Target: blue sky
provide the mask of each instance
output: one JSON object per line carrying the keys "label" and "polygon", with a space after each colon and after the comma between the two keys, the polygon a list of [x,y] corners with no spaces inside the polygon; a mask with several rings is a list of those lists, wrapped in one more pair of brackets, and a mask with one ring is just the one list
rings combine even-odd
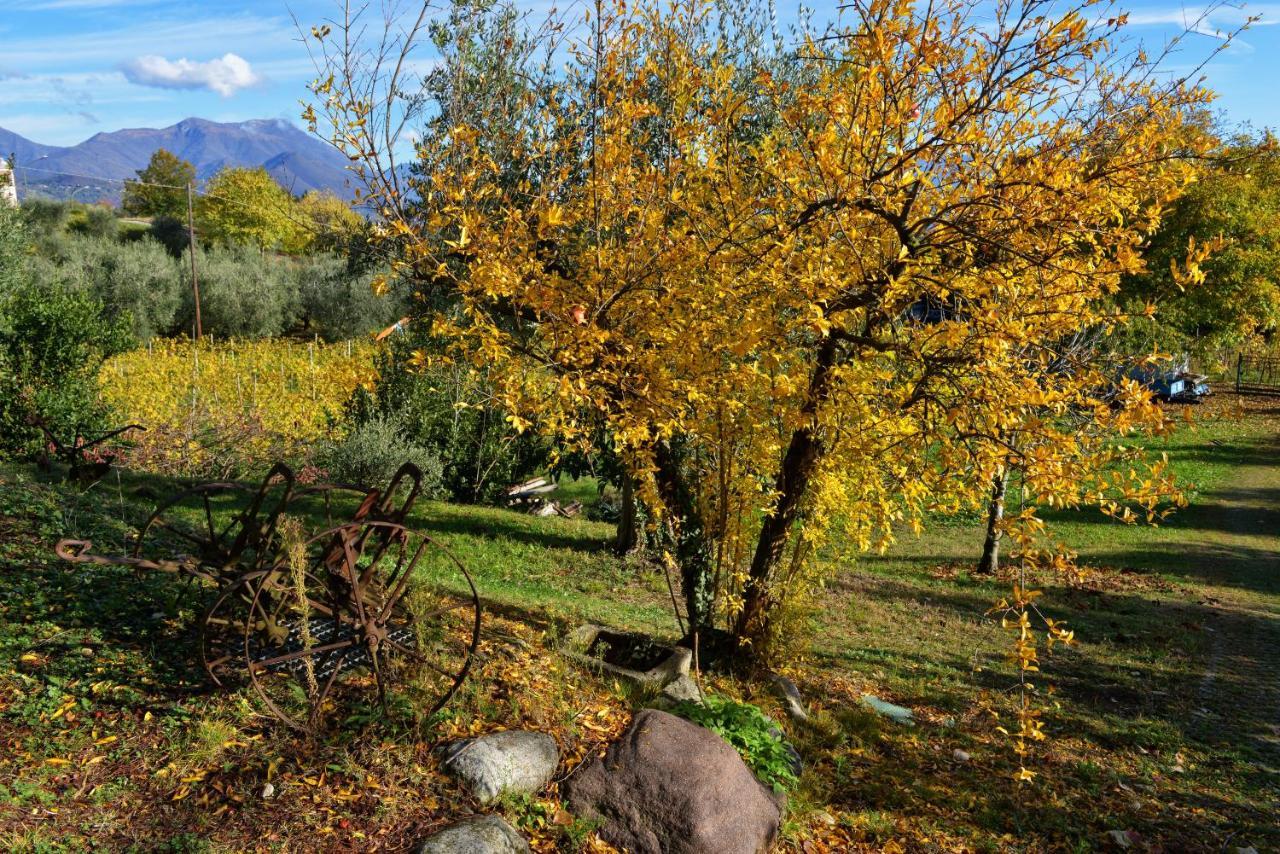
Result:
{"label": "blue sky", "polygon": [[[167,126],[191,115],[225,122],[257,118],[286,118],[296,122],[312,67],[297,37],[290,11],[308,26],[334,11],[334,0],[219,0],[0,0],[0,126],[42,143],[68,146],[99,132],[123,128]],[[1193,35],[1180,61],[1187,62],[1212,50],[1216,42],[1215,29],[1231,30],[1248,14],[1261,15],[1263,20],[1208,66],[1209,84],[1221,94],[1218,105],[1232,122],[1250,122],[1256,127],[1280,127],[1280,26],[1280,0],[1224,9],[1212,13],[1203,34]],[[1197,19],[1203,7],[1149,0],[1124,4],[1131,13],[1131,33],[1154,49],[1188,21]],[[835,0],[809,0],[819,10]]]}

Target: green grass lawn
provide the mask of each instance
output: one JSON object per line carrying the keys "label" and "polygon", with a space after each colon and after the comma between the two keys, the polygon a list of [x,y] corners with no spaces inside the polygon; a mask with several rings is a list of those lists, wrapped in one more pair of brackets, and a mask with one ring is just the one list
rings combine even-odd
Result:
{"label": "green grass lawn", "polygon": [[[1159,528],[1120,525],[1092,512],[1051,515],[1055,534],[1099,570],[1079,585],[1043,578],[1045,612],[1070,622],[1080,643],[1046,657],[1037,695],[1050,737],[1027,761],[1038,778],[1021,786],[1011,779],[1018,759],[996,727],[1009,722],[1013,675],[1003,656],[1008,639],[986,613],[1009,584],[968,574],[982,541],[977,517],[937,520],[922,537],[905,537],[884,555],[826,553],[829,582],[794,617],[805,628],[790,670],[814,711],[812,726],[791,725],[762,686],[711,679],[718,691],[746,696],[776,715],[805,757],[806,771],[792,796],[784,845],[799,850],[806,842],[836,850],[1107,850],[1110,830],[1132,832],[1133,847],[1215,851],[1229,845],[1278,846],[1280,617],[1280,402],[1249,401],[1246,413],[1226,399],[1161,443],[1180,475],[1195,484],[1192,506]],[[111,567],[62,566],[48,551],[59,535],[89,537],[105,553],[121,546],[154,503],[137,493],[164,494],[173,484],[125,472],[79,494],[18,465],[0,468],[0,848],[8,850],[292,850],[302,838],[321,850],[394,849],[469,808],[436,772],[431,747],[472,727],[533,726],[554,732],[571,754],[581,756],[618,731],[632,698],[566,665],[547,649],[566,629],[584,619],[674,637],[666,578],[644,559],[619,559],[608,549],[614,526],[582,519],[542,518],[500,509],[421,502],[409,522],[444,545],[470,569],[491,615],[477,673],[444,715],[415,731],[412,714],[359,712],[321,745],[273,728],[247,692],[211,693],[195,663],[192,625],[207,594],[167,576]],[[543,820],[555,811],[554,788],[543,801],[503,805],[540,850],[573,849],[574,836]],[[862,709],[863,691],[913,708],[918,726],[899,728]],[[460,592],[462,579],[439,554],[420,568],[421,578]],[[566,482],[563,500],[593,500],[593,481]],[[279,795],[260,797],[269,780]]]}

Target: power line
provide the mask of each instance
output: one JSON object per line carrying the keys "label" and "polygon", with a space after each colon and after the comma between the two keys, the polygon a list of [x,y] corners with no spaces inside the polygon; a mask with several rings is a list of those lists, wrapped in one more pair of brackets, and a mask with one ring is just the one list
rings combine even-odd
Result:
{"label": "power line", "polygon": [[[138,179],[105,178],[34,167],[19,166],[15,165],[13,169],[16,188],[16,172],[18,168],[47,174],[98,182],[154,187],[185,192],[187,197],[187,224],[193,295],[195,311],[194,326],[194,336],[197,341],[202,337],[201,309],[196,262],[196,232],[194,220],[193,196],[198,194],[203,198],[215,199],[246,210],[258,210],[262,207],[205,191],[198,193],[190,183],[185,186],[170,185]],[[328,233],[328,229],[324,229],[317,222],[297,219],[288,210],[276,209],[277,213],[287,220],[315,235]]]}
{"label": "power line", "polygon": [[[20,169],[48,174],[94,181],[127,185],[132,184],[187,192],[189,188],[185,186],[171,185],[137,179],[127,179],[92,176],[28,166],[16,165],[14,170]],[[292,216],[287,210],[277,209],[276,212],[286,219],[316,234],[323,234],[328,232],[313,221],[300,220]],[[248,210],[256,210],[257,206],[214,193],[196,190],[194,194],[204,198],[215,199]]]}

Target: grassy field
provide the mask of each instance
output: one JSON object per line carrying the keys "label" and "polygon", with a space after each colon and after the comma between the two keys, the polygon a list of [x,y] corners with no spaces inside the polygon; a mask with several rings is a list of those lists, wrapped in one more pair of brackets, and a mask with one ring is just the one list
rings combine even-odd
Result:
{"label": "grassy field", "polygon": [[[1041,578],[1046,612],[1070,622],[1080,643],[1046,658],[1039,696],[1050,737],[1029,761],[1037,779],[1019,786],[1011,743],[995,729],[1007,721],[1014,678],[1003,658],[1008,639],[985,613],[1007,590],[1007,582],[970,576],[982,534],[978,518],[946,518],[880,556],[825,554],[832,580],[797,616],[812,639],[789,670],[814,711],[812,726],[783,725],[807,761],[800,786],[792,795],[783,845],[796,850],[1109,850],[1119,833],[1135,850],[1269,850],[1280,844],[1280,467],[1280,400],[1222,398],[1162,444],[1181,476],[1195,484],[1192,506],[1158,529],[1122,526],[1096,514],[1062,513],[1052,519],[1056,533],[1094,570],[1078,585]],[[674,636],[665,578],[642,559],[619,560],[607,549],[613,526],[580,519],[542,519],[498,509],[423,504],[412,521],[454,552],[472,571],[490,610],[478,671],[447,711],[417,727],[411,688],[388,716],[364,707],[323,743],[308,742],[271,725],[246,692],[211,693],[196,665],[192,624],[205,594],[168,577],[110,568],[60,566],[48,548],[61,535],[89,536],[108,552],[150,508],[137,489],[163,495],[167,482],[121,473],[79,495],[22,467],[0,468],[0,848],[7,850],[401,850],[433,828],[474,810],[436,770],[431,747],[463,733],[527,725],[553,732],[569,758],[562,772],[621,732],[635,699],[568,666],[549,648],[566,629],[585,619]],[[591,836],[560,813],[554,785],[544,798],[500,805],[540,851],[592,848]],[[865,691],[914,709],[918,725],[901,727],[871,715],[859,701]],[[758,686],[712,679],[715,689],[751,699],[785,721],[772,697]],[[457,590],[460,579],[438,560],[423,567],[422,576]],[[590,483],[565,488],[589,499]]]}

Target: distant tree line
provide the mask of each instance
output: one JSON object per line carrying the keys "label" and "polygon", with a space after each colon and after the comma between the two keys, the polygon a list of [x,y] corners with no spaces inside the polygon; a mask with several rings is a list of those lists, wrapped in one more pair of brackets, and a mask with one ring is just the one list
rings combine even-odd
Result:
{"label": "distant tree line", "polygon": [[252,246],[262,251],[275,251],[290,254],[341,250],[361,240],[367,222],[346,203],[331,192],[313,190],[295,198],[263,168],[224,167],[202,187],[197,188],[195,166],[164,149],[156,150],[146,168],[137,171],[137,179],[125,182],[121,209],[131,216],[152,218],[153,226],[176,255],[186,246],[185,223],[192,212],[199,244],[218,246]]}
{"label": "distant tree line", "polygon": [[[381,273],[377,261],[361,251],[366,221],[334,194],[313,191],[295,199],[263,169],[227,168],[218,173],[194,199],[196,254],[203,332],[219,336],[262,337],[290,334],[318,335],[328,340],[340,340],[384,328],[403,315],[404,305],[374,293],[373,284]],[[187,223],[188,185],[194,183],[194,166],[161,149],[125,188],[122,211],[134,217],[150,217],[150,224],[121,220],[110,207],[33,199],[24,203],[20,213],[34,249],[28,265],[32,286],[87,293],[102,304],[104,317],[122,322],[136,340],[191,333],[195,311]]]}
{"label": "distant tree line", "polygon": [[[1141,317],[1149,304],[1159,309],[1126,330],[1134,348],[1156,347],[1165,352],[1186,351],[1204,353],[1256,343],[1273,343],[1280,321],[1280,150],[1273,135],[1236,136],[1219,157],[1208,163],[1196,183],[1172,204],[1159,229],[1150,235],[1146,248],[1146,272],[1124,278],[1117,299],[1125,310]],[[1226,243],[1203,263],[1204,281],[1188,286],[1179,282],[1174,270],[1186,255],[1191,240],[1202,246],[1219,237]]]}

